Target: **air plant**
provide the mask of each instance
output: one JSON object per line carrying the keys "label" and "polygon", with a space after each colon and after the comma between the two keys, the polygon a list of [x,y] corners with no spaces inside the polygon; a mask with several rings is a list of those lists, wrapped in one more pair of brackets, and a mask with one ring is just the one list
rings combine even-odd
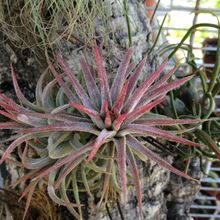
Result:
{"label": "air plant", "polygon": [[[98,205],[121,198],[126,202],[127,190],[127,182],[132,180],[137,193],[138,204],[141,211],[142,201],[141,186],[136,159],[145,160],[149,158],[164,168],[178,175],[191,180],[191,177],[175,168],[147,147],[142,137],[150,136],[186,145],[199,146],[201,145],[177,135],[173,131],[163,130],[162,127],[184,124],[199,123],[201,119],[176,119],[148,113],[155,107],[161,103],[168,92],[182,85],[193,77],[190,76],[173,81],[169,80],[177,68],[172,69],[168,74],[160,77],[168,61],[164,61],[155,72],[139,84],[140,77],[146,62],[147,56],[135,68],[131,61],[133,49],[128,49],[113,79],[109,81],[99,47],[95,44],[93,49],[97,73],[97,80],[93,75],[85,59],[81,58],[80,62],[84,80],[79,81],[76,74],[70,69],[59,53],[57,56],[57,60],[64,73],[59,74],[57,68],[48,60],[49,68],[55,78],[47,82],[48,73],[46,71],[40,78],[36,87],[36,102],[30,103],[22,94],[16,79],[15,71],[11,65],[12,78],[15,90],[20,104],[0,93],[0,114],[10,119],[11,121],[0,123],[0,129],[11,129],[15,131],[16,135],[12,137],[13,141],[6,149],[0,161],[1,165],[16,148],[23,164],[30,171],[15,183],[17,184],[28,179],[32,180],[29,185],[24,191],[23,196],[28,194],[29,201],[38,182],[48,175],[48,193],[54,202],[67,207],[76,218],[82,218],[80,193],[87,193],[92,200],[99,198]],[[67,191],[73,191],[72,197]]]}

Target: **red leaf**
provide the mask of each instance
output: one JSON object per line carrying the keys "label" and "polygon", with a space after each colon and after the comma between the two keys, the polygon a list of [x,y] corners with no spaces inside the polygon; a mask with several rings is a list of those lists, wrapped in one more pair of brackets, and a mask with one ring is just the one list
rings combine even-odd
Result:
{"label": "red leaf", "polygon": [[11,153],[16,147],[24,142],[33,138],[33,135],[31,134],[27,134],[25,135],[24,135],[18,138],[11,143],[6,150],[1,158],[0,163],[0,165],[6,160]]}
{"label": "red leaf", "polygon": [[164,69],[167,64],[168,61],[166,59],[153,74],[148,77],[146,81],[141,84],[136,90],[133,95],[132,94],[126,103],[123,109],[123,111],[130,112],[134,109],[139,102],[142,97],[147,90],[151,85],[159,76]]}
{"label": "red leaf", "polygon": [[17,81],[15,72],[13,68],[12,64],[10,64],[12,76],[13,83],[15,90],[17,96],[20,102],[25,105],[31,108],[32,109],[34,109],[38,111],[42,111],[45,110],[40,107],[28,101],[24,96],[21,91]]}
{"label": "red leaf", "polygon": [[116,116],[118,116],[120,113],[123,106],[124,100],[127,92],[129,80],[127,80],[124,86],[121,91],[121,92],[116,99],[116,100],[113,106],[113,111]]}
{"label": "red leaf", "polygon": [[75,102],[79,102],[79,101],[76,97],[68,87],[64,81],[62,79],[61,75],[59,75],[57,71],[55,69],[53,65],[49,59],[48,58],[47,62],[49,65],[49,67],[52,73],[60,86],[66,95],[69,99],[70,100]]}
{"label": "red leaf", "polygon": [[111,112],[109,110],[106,112],[105,121],[105,126],[106,128],[110,128],[112,125]]}
{"label": "red leaf", "polygon": [[48,132],[53,131],[77,131],[88,132],[94,134],[98,134],[99,131],[96,129],[92,123],[84,122],[76,122],[72,123],[57,123],[55,124],[38,127],[25,129],[23,130],[19,130],[18,133],[22,133],[23,134],[27,133],[32,134]]}
{"label": "red leaf", "polygon": [[99,128],[104,128],[104,124],[102,119],[101,118],[99,113],[94,110],[88,108],[82,105],[75,103],[71,102],[73,103],[70,103],[70,107],[71,106],[75,108],[80,112],[80,111],[86,113],[94,122]]}
{"label": "red leaf", "polygon": [[0,93],[0,97],[6,102],[4,103],[5,102],[1,102],[1,104],[5,105],[1,107],[3,107],[6,108],[4,107],[8,108],[12,108],[12,109],[22,113],[27,112],[28,112],[28,110],[14,102],[14,101],[3,94]]}
{"label": "red leaf", "polygon": [[2,102],[0,102],[0,106],[6,110],[7,111],[12,111],[15,109],[12,107],[6,103]]}
{"label": "red leaf", "polygon": [[133,154],[129,147],[127,149],[127,155],[128,163],[131,173],[132,177],[135,187],[137,195],[138,204],[140,211],[141,214],[142,210],[142,199],[141,184],[138,173],[138,168]]}
{"label": "red leaf", "polygon": [[127,200],[127,185],[126,168],[126,146],[125,137],[120,137],[122,138],[114,138],[113,140],[116,147],[117,153],[117,160],[119,172],[121,180],[123,196],[123,202],[126,202]]}
{"label": "red leaf", "polygon": [[100,104],[100,100],[101,96],[97,86],[94,79],[86,62],[85,59],[81,58],[80,61],[82,69],[84,76],[85,81],[87,86],[88,92],[90,96],[91,100],[93,100],[93,101],[98,108],[100,108],[101,102]]}
{"label": "red leaf", "polygon": [[63,180],[70,172],[74,170],[76,166],[77,166],[81,163],[85,156],[86,155],[82,155],[80,158],[80,156],[73,161],[66,165],[65,166],[60,172],[59,176],[54,184],[54,188],[57,189],[60,185]]}
{"label": "red leaf", "polygon": [[117,133],[114,131],[108,131],[105,129],[103,129],[100,133],[96,139],[91,151],[88,157],[88,161],[91,161],[96,154],[99,149],[102,145],[104,143],[105,143],[108,138],[112,137]]}
{"label": "red leaf", "polygon": [[153,90],[160,87],[161,86],[167,83],[167,81],[175,72],[179,66],[178,65],[176,66],[172,69],[164,76],[158,81],[153,85],[151,86],[150,90]]}
{"label": "red leaf", "polygon": [[40,179],[49,174],[53,171],[59,168],[65,164],[67,164],[67,163],[75,160],[83,155],[84,155],[92,149],[92,145],[94,144],[94,141],[91,141],[79,149],[74,151],[68,156],[58,161],[53,165],[47,169],[41,172],[35,179]]}
{"label": "red leaf", "polygon": [[154,137],[158,137],[163,139],[175,142],[198,147],[199,147],[203,146],[199,144],[186,139],[178,136],[168,131],[163,130],[155,127],[152,127],[140,124],[131,124],[127,126],[124,131],[122,129],[121,133],[124,134],[124,133],[129,134],[133,134],[131,133],[138,134],[136,133],[141,134]]}
{"label": "red leaf", "polygon": [[12,129],[23,128],[22,125],[18,124],[20,123],[12,122],[2,122],[4,123],[0,123],[0,129]]}
{"label": "red leaf", "polygon": [[143,59],[138,65],[134,73],[129,79],[128,92],[127,90],[126,99],[128,99],[129,98],[137,84],[138,80],[139,77],[146,63],[147,57],[146,55]]}
{"label": "red leaf", "polygon": [[98,74],[100,83],[101,94],[102,100],[102,104],[103,106],[106,99],[111,107],[111,103],[109,87],[106,71],[104,65],[103,59],[101,54],[100,54],[98,46],[97,46],[95,42],[93,46],[94,52],[94,53],[98,70]]}
{"label": "red leaf", "polygon": [[130,75],[133,70],[135,66],[135,65],[136,64],[133,63],[129,64],[129,65],[127,69],[127,71],[125,77],[126,78]]}
{"label": "red leaf", "polygon": [[143,119],[142,121],[142,119],[135,121],[135,123],[142,124],[149,126],[164,126],[177,125],[190,124],[202,122],[206,121],[207,120],[197,119],[180,119],[164,118],[150,118],[148,119]]}
{"label": "red leaf", "polygon": [[17,116],[13,114],[0,110],[0,114],[6,117],[11,119],[12,120],[16,121],[17,120]]}
{"label": "red leaf", "polygon": [[135,150],[142,153],[161,166],[167,170],[179,176],[181,176],[185,178],[190,180],[194,180],[197,181],[188,175],[179,170],[175,168],[166,161],[153,152],[148,148],[141,144],[137,139],[130,135],[128,135],[127,138],[127,142],[129,146]]}
{"label": "red leaf", "polygon": [[121,92],[121,88],[122,89],[126,74],[130,61],[133,51],[133,49],[131,48],[129,48],[124,56],[124,57],[119,67],[116,75],[113,81],[111,88],[111,94],[112,102],[114,103],[117,98]]}
{"label": "red leaf", "polygon": [[117,119],[113,122],[113,127],[115,131],[118,131],[121,125],[127,117],[127,114],[123,114],[119,115]]}
{"label": "red leaf", "polygon": [[138,104],[138,108],[139,107],[147,103],[148,103],[154,99],[163,95],[165,95],[170,91],[182,85],[186,82],[190,80],[193,76],[187,76],[189,77],[185,77],[179,80],[176,80],[170,83],[163,85],[160,87],[150,91],[145,94]]}
{"label": "red leaf", "polygon": [[58,62],[61,66],[63,68],[64,72],[68,77],[79,98],[80,98],[83,104],[84,105],[89,108],[94,109],[94,108],[88,96],[80,84],[75,76],[75,74],[69,67],[65,62],[59,53],[58,55],[57,53],[57,58]]}
{"label": "red leaf", "polygon": [[128,124],[132,122],[138,118],[139,118],[147,112],[148,112],[153,108],[163,101],[164,99],[164,97],[163,97],[159,99],[143,106],[138,108],[135,110],[127,114],[127,117],[125,121],[124,122],[123,127],[124,127]]}

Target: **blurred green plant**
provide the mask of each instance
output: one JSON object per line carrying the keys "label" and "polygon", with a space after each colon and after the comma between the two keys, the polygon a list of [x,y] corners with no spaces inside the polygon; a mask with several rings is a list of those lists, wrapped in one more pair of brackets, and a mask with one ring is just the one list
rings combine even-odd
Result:
{"label": "blurred green plant", "polygon": [[[189,131],[193,131],[197,138],[208,146],[208,149],[195,149],[195,150],[192,156],[199,155],[212,159],[220,159],[219,140],[218,136],[220,133],[220,120],[216,117],[215,110],[215,96],[219,94],[220,90],[220,79],[219,75],[220,69],[220,57],[216,55],[216,61],[213,68],[212,72],[206,73],[206,69],[201,69],[203,68],[197,66],[196,62],[196,58],[193,53],[193,49],[191,45],[185,44],[186,40],[194,30],[198,29],[201,27],[207,27],[214,28],[218,30],[217,50],[216,54],[219,54],[220,50],[220,25],[211,24],[207,23],[201,23],[192,26],[187,32],[182,39],[179,44],[171,44],[159,47],[158,51],[159,55],[163,56],[171,51],[169,55],[168,54],[168,59],[175,59],[174,54],[179,50],[183,50],[187,52],[187,57],[186,55],[185,61],[180,64],[183,70],[181,71],[183,75],[193,74],[197,79],[192,80],[174,92],[172,90],[170,93],[170,101],[168,107],[170,111],[163,112],[166,114],[171,115],[176,118],[182,117],[184,115],[191,115],[195,117],[200,117],[204,119],[209,119],[209,121],[203,124],[202,129],[195,128]],[[184,111],[180,111],[180,109],[184,109]],[[208,81],[208,75],[210,79]],[[154,47],[156,44],[154,42]]]}

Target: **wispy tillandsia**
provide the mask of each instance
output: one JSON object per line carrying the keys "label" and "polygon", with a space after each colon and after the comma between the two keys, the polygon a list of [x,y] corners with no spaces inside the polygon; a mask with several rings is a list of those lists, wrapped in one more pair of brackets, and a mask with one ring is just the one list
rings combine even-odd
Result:
{"label": "wispy tillandsia", "polygon": [[[48,60],[49,67],[55,78],[49,82],[45,82],[47,72],[41,76],[36,87],[36,101],[32,104],[23,96],[18,85],[13,67],[11,66],[12,77],[15,90],[20,103],[19,105],[3,94],[0,94],[0,114],[10,119],[8,122],[0,123],[0,129],[12,129],[17,133],[13,142],[9,145],[1,159],[0,164],[18,147],[22,163],[30,172],[21,178],[16,184],[29,179],[33,180],[25,190],[23,196],[27,194],[29,202],[37,183],[44,177],[49,176],[48,187],[48,194],[56,204],[65,205],[76,218],[82,218],[80,193],[84,192],[93,199],[98,196],[100,205],[105,202],[117,200],[121,194],[124,202],[127,198],[127,178],[132,181],[137,192],[138,204],[141,212],[142,204],[141,185],[136,160],[149,158],[167,170],[192,181],[190,176],[175,168],[147,147],[143,142],[142,137],[151,136],[186,145],[200,147],[200,144],[191,141],[175,134],[171,131],[161,129],[162,127],[183,124],[202,123],[201,119],[174,119],[158,115],[148,116],[149,111],[162,102],[168,92],[180,86],[192,78],[192,75],[175,81],[167,82],[177,68],[172,69],[167,75],[160,77],[168,61],[164,61],[155,72],[150,75],[147,79],[138,85],[138,80],[146,62],[146,56],[139,64],[134,71],[130,72],[130,65],[133,49],[128,49],[123,58],[116,74],[111,82],[108,78],[100,50],[94,43],[93,52],[96,65],[98,80],[94,78],[85,59],[81,58],[80,62],[84,79],[83,83],[77,79],[77,75],[67,65],[59,53],[57,56],[57,60],[63,72],[62,74],[58,73],[57,68]],[[74,200],[70,201],[69,192],[67,195],[67,190],[73,191]]]}

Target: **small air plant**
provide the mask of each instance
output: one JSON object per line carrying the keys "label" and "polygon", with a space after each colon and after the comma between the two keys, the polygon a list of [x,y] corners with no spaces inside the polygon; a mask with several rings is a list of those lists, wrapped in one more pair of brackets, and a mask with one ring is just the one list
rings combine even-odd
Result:
{"label": "small air plant", "polygon": [[149,114],[150,110],[162,102],[168,92],[180,86],[192,78],[192,76],[169,82],[168,81],[177,68],[172,69],[167,75],[159,77],[167,64],[167,60],[162,63],[158,69],[145,80],[138,85],[138,80],[147,60],[146,56],[133,71],[131,62],[132,48],[128,49],[112,81],[108,79],[99,47],[95,44],[93,49],[97,72],[97,80],[93,77],[89,66],[84,58],[80,59],[84,81],[80,83],[75,74],[62,59],[61,55],[57,54],[57,60],[64,73],[60,75],[52,63],[48,61],[49,67],[55,79],[46,83],[47,72],[41,76],[36,87],[36,103],[30,103],[23,95],[16,80],[15,73],[11,65],[13,83],[20,105],[4,95],[0,93],[0,114],[10,119],[11,121],[0,123],[0,129],[13,129],[16,133],[13,141],[8,147],[1,158],[0,163],[1,165],[17,147],[23,166],[31,171],[15,183],[17,184],[28,179],[32,180],[30,184],[24,191],[23,196],[28,194],[29,202],[37,183],[43,178],[49,175],[48,186],[48,193],[52,200],[58,204],[66,206],[77,219],[82,218],[80,193],[87,193],[90,199],[99,198],[98,205],[118,199],[122,194],[122,199],[126,202],[127,190],[127,182],[132,180],[137,192],[138,205],[141,211],[142,201],[141,186],[136,159],[145,160],[149,158],[166,169],[178,175],[189,179],[193,179],[171,165],[149,149],[143,141],[143,137],[150,136],[186,145],[199,146],[200,145],[177,135],[170,131],[163,130],[160,126],[167,126],[183,124],[200,123],[201,119],[174,119],[154,114]]}

